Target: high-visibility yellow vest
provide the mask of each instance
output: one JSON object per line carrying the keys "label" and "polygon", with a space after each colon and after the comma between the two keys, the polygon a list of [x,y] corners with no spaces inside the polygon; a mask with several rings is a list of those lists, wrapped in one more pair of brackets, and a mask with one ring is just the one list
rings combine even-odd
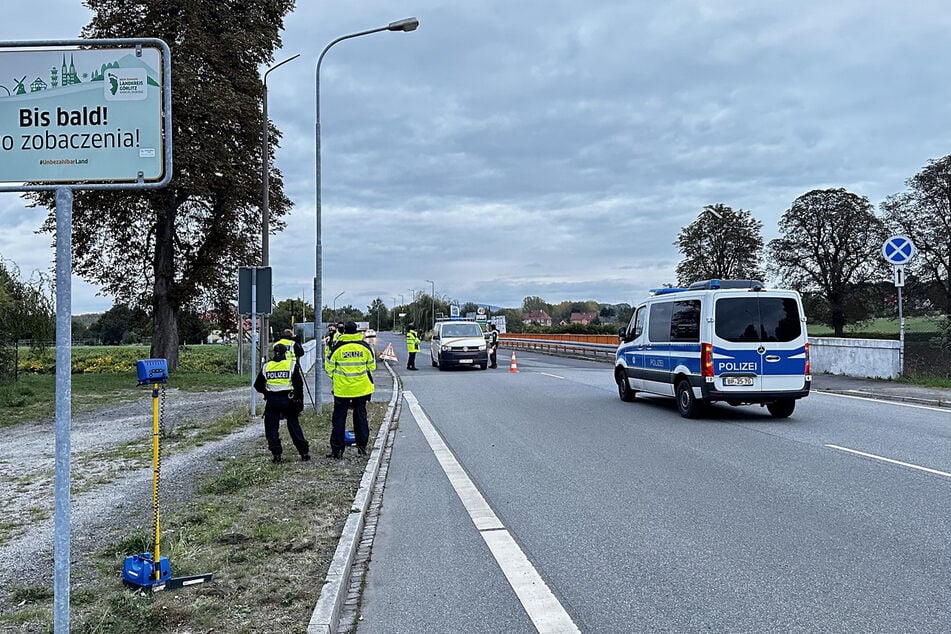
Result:
{"label": "high-visibility yellow vest", "polygon": [[271,361],[267,362],[264,368],[263,373],[266,380],[266,387],[269,392],[292,391],[291,374],[293,370],[293,362],[285,358],[283,361]]}
{"label": "high-visibility yellow vest", "polygon": [[417,333],[413,328],[407,331],[406,339],[407,347],[408,352],[418,352],[420,347],[419,339]]}
{"label": "high-visibility yellow vest", "polygon": [[285,338],[283,338],[277,341],[275,345],[279,343],[280,344],[284,345],[286,349],[285,354],[285,358],[291,362],[291,367],[297,358],[294,349],[295,345],[295,341]]}
{"label": "high-visibility yellow vest", "polygon": [[372,348],[364,341],[361,334],[338,334],[330,353],[325,362],[325,371],[332,379],[334,396],[344,398],[353,398],[373,394],[374,388],[370,373],[376,370],[376,360]]}

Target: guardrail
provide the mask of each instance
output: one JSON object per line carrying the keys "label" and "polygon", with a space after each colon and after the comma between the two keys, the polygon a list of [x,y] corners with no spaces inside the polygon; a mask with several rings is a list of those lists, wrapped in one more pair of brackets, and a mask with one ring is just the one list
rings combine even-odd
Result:
{"label": "guardrail", "polygon": [[618,345],[616,336],[606,335],[545,334],[524,333],[501,334],[499,341],[500,345],[508,348],[535,351],[551,354],[589,357],[601,359],[613,360]]}

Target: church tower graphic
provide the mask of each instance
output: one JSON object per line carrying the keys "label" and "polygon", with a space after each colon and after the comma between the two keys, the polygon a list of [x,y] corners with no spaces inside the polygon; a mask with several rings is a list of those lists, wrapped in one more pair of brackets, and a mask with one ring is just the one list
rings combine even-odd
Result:
{"label": "church tower graphic", "polygon": [[66,66],[65,54],[64,54],[60,73],[61,77],[60,82],[62,86],[67,86],[81,83],[76,71],[74,63],[73,55],[70,56],[70,63],[68,67]]}

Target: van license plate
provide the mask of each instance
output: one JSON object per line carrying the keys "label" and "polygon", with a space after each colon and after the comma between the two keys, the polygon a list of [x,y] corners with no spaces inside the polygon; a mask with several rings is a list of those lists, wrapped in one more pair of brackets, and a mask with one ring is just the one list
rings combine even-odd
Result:
{"label": "van license plate", "polygon": [[723,377],[723,381],[725,386],[752,386],[754,382],[752,377]]}
{"label": "van license plate", "polygon": [[461,364],[469,364],[473,363],[473,360],[471,359],[463,359],[459,360],[460,365]]}

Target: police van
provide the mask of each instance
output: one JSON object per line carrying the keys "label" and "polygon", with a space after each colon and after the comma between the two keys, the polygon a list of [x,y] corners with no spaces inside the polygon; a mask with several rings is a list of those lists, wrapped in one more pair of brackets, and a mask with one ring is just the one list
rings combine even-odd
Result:
{"label": "police van", "polygon": [[682,288],[657,289],[644,301],[638,304],[628,326],[620,330],[614,373],[619,396],[624,401],[633,401],[638,392],[675,398],[681,415],[690,419],[699,416],[710,402],[725,402],[731,405],[758,404],[765,406],[774,417],[783,418],[792,415],[797,400],[808,395],[811,385],[809,350],[804,312],[799,294],[791,290],[768,290],[757,280],[707,280]]}

